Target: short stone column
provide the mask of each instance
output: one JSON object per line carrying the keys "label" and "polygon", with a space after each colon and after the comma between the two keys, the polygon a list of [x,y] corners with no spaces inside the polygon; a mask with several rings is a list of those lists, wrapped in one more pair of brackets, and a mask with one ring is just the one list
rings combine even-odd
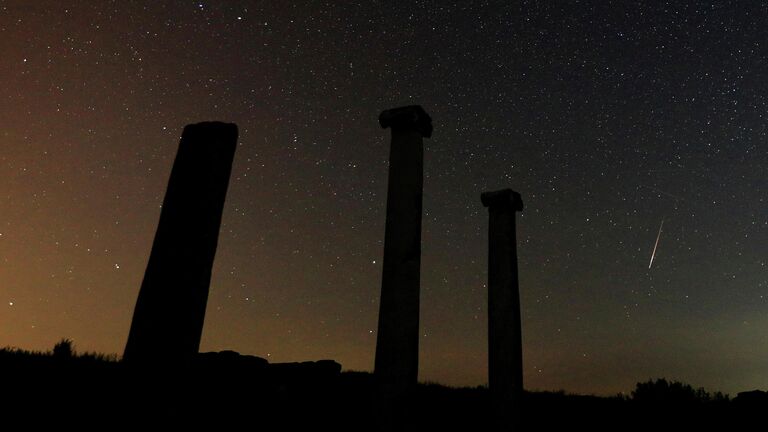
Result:
{"label": "short stone column", "polygon": [[521,430],[521,407],[523,390],[522,339],[516,243],[516,227],[515,222],[516,212],[522,211],[523,205],[520,195],[509,188],[499,191],[482,193],[481,198],[482,204],[489,209],[488,287],[488,310],[489,326],[488,331],[489,387],[494,430],[513,431]]}
{"label": "short stone column", "polygon": [[183,131],[164,200],[154,241],[142,284],[139,293],[123,358],[127,362],[153,362],[176,361],[192,356],[198,352],[202,333],[212,271],[225,198],[238,136],[237,125],[228,123],[206,122],[186,126]]}

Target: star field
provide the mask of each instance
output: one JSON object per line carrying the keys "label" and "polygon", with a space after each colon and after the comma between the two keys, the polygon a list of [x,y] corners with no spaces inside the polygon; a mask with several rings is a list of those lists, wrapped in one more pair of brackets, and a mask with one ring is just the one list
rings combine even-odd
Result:
{"label": "star field", "polygon": [[[420,103],[434,119],[435,134],[425,144],[420,379],[455,385],[487,383],[486,249],[487,211],[478,200],[482,191],[511,187],[521,193],[526,209],[518,216],[518,245],[523,322],[525,383],[527,388],[605,394],[631,390],[637,381],[661,376],[731,393],[768,386],[768,208],[765,179],[768,83],[768,8],[756,2],[398,2],[262,2],[258,1],[68,2],[0,1],[0,317],[0,344],[43,350],[67,336],[83,351],[122,353],[182,126],[207,119],[238,123],[240,136],[222,224],[201,350],[231,349],[281,362],[331,358],[356,371],[373,369],[383,247],[389,132],[380,129],[376,118],[382,109]],[[649,260],[662,219],[664,223],[652,268]]]}

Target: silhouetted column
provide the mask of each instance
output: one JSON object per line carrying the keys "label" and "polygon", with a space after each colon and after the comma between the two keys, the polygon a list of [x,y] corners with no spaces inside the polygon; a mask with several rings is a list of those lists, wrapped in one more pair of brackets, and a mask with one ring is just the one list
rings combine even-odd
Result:
{"label": "silhouetted column", "polygon": [[133,362],[149,360],[157,361],[178,360],[194,355],[198,352],[203,327],[212,269],[225,199],[238,135],[237,125],[228,123],[206,122],[186,126],[183,132],[163,203],[159,222],[150,256],[135,308],[130,331],[124,354],[124,360]]}
{"label": "silhouetted column", "polygon": [[380,409],[387,413],[391,411],[395,400],[402,397],[417,383],[419,338],[419,311],[423,162],[423,137],[430,137],[432,132],[431,117],[419,106],[408,106],[383,111],[379,118],[380,125],[384,128],[391,128],[391,138],[382,282],[375,362],[375,373],[379,387]]}
{"label": "silhouetted column", "polygon": [[521,403],[523,388],[522,340],[516,243],[516,231],[515,220],[516,212],[522,211],[523,205],[520,195],[509,188],[499,191],[482,193],[481,200],[484,206],[489,208],[488,288],[489,346],[489,387],[493,420],[496,430],[520,430],[521,422]]}

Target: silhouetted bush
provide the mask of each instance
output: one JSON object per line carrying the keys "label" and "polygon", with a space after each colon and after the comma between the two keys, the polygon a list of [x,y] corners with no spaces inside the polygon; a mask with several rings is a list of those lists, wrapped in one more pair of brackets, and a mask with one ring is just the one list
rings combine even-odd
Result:
{"label": "silhouetted bush", "polygon": [[67,338],[63,338],[63,339],[54,345],[53,352],[53,356],[56,358],[71,358],[74,354],[73,341]]}
{"label": "silhouetted bush", "polygon": [[670,381],[663,378],[650,381],[637,383],[636,388],[632,393],[632,400],[638,402],[645,403],[687,405],[700,404],[714,402],[725,402],[729,401],[729,397],[720,392],[711,394],[703,388],[694,389],[691,385],[676,381]]}

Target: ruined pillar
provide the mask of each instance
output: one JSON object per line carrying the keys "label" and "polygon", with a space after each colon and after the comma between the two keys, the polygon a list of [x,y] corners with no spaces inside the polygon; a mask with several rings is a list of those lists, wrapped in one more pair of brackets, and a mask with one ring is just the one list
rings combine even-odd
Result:
{"label": "ruined pillar", "polygon": [[381,113],[379,121],[382,128],[391,128],[391,136],[382,283],[374,373],[378,382],[380,408],[386,412],[392,409],[394,401],[406,394],[416,385],[418,370],[420,270],[423,171],[423,137],[431,137],[432,129],[431,118],[419,105],[389,109]]}
{"label": "ruined pillar", "polygon": [[488,330],[489,388],[493,421],[496,430],[521,430],[521,404],[523,389],[522,340],[516,244],[516,233],[515,220],[516,212],[522,211],[523,205],[520,194],[509,189],[482,193],[481,198],[482,204],[489,209],[488,287],[488,308],[489,326]]}
{"label": "ruined pillar", "polygon": [[238,134],[237,125],[228,123],[206,122],[188,125],[184,128],[166,192],[153,245],[135,308],[124,356],[124,361],[135,362],[179,360],[198,353],[202,332],[212,270],[222,215]]}

